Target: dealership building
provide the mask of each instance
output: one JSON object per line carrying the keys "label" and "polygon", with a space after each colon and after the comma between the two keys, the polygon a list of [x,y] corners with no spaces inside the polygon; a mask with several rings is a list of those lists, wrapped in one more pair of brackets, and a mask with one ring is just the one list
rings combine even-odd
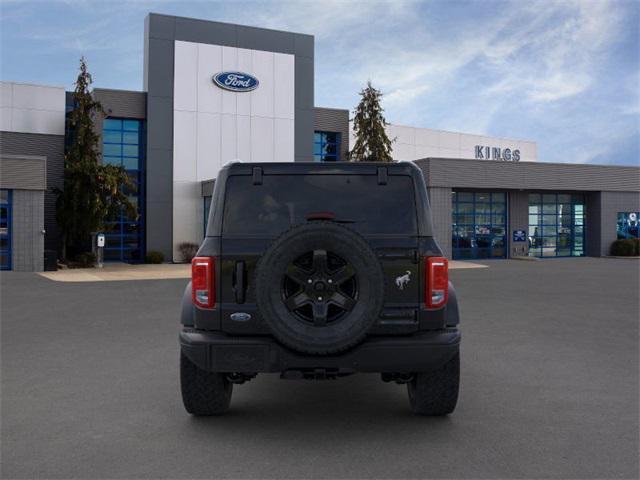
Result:
{"label": "dealership building", "polygon": [[[162,252],[166,260],[181,261],[178,244],[202,241],[215,178],[221,167],[231,161],[258,162],[343,162],[352,143],[348,110],[314,106],[314,36],[149,13],[145,20],[144,47],[144,85],[141,91],[94,89],[94,96],[102,103],[107,116],[96,120],[103,162],[124,166],[136,187],[128,195],[139,211],[135,217],[122,216],[105,222],[105,261],[139,262],[151,250]],[[436,226],[436,237],[449,259],[509,258],[516,256],[551,257],[608,255],[611,243],[617,238],[638,236],[638,213],[640,209],[640,167],[581,164],[555,164],[539,161],[536,142],[395,125],[388,125],[395,161],[414,161],[424,173]],[[0,268],[33,271],[43,270],[45,253],[60,251],[61,238],[55,216],[56,188],[62,188],[66,117],[73,107],[73,96],[63,88],[2,81],[1,86],[0,125]]]}

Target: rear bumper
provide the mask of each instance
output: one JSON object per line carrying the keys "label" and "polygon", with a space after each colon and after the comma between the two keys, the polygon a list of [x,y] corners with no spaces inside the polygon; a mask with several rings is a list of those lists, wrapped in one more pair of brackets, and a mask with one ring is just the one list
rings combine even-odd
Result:
{"label": "rear bumper", "polygon": [[458,351],[461,337],[459,329],[451,329],[423,333],[400,337],[371,337],[344,353],[337,355],[320,356],[314,355],[303,355],[284,347],[269,337],[246,337],[230,336],[220,333],[185,328],[180,334],[180,342],[183,353],[201,369],[219,372],[239,372],[243,373],[282,372],[289,370],[314,370],[319,369],[338,372],[379,372],[398,373],[421,372],[436,369],[448,361]]}

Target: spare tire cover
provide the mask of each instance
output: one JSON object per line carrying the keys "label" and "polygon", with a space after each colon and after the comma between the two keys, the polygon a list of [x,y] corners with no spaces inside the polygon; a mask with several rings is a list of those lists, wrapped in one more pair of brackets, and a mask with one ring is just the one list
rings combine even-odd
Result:
{"label": "spare tire cover", "polygon": [[275,338],[286,346],[301,352],[315,354],[329,354],[344,351],[362,340],[380,315],[384,296],[384,281],[382,269],[375,253],[363,237],[346,226],[330,222],[315,222],[294,227],[275,240],[259,261],[256,273],[256,292],[257,304],[262,316]]}

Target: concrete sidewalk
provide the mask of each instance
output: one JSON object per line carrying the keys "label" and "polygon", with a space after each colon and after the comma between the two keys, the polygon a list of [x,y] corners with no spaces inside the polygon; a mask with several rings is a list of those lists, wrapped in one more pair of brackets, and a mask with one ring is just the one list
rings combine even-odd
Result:
{"label": "concrete sidewalk", "polygon": [[[39,275],[52,281],[65,282],[91,282],[114,281],[153,280],[191,278],[191,268],[189,264],[139,264],[135,265],[122,263],[117,264],[106,264],[103,268],[67,269],[54,272],[40,272]],[[474,263],[466,261],[449,261],[449,269],[464,269],[487,268],[487,265]]]}
{"label": "concrete sidewalk", "polygon": [[463,261],[449,260],[449,270],[464,269],[472,269],[483,268],[487,268],[490,266],[483,264],[475,263],[468,261]]}
{"label": "concrete sidewalk", "polygon": [[107,264],[102,268],[67,269],[54,272],[40,272],[39,275],[50,280],[61,282],[90,282],[113,281],[148,280],[174,279],[187,278],[191,277],[191,268],[190,264],[136,264],[136,265],[121,263],[115,264]]}

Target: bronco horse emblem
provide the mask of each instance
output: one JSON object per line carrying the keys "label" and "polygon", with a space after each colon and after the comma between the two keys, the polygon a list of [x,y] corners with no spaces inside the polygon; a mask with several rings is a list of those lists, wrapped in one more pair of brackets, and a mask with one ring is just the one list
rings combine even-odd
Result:
{"label": "bronco horse emblem", "polygon": [[409,283],[410,279],[411,271],[406,271],[406,274],[398,277],[394,280],[396,284],[400,290],[403,290],[405,286]]}

